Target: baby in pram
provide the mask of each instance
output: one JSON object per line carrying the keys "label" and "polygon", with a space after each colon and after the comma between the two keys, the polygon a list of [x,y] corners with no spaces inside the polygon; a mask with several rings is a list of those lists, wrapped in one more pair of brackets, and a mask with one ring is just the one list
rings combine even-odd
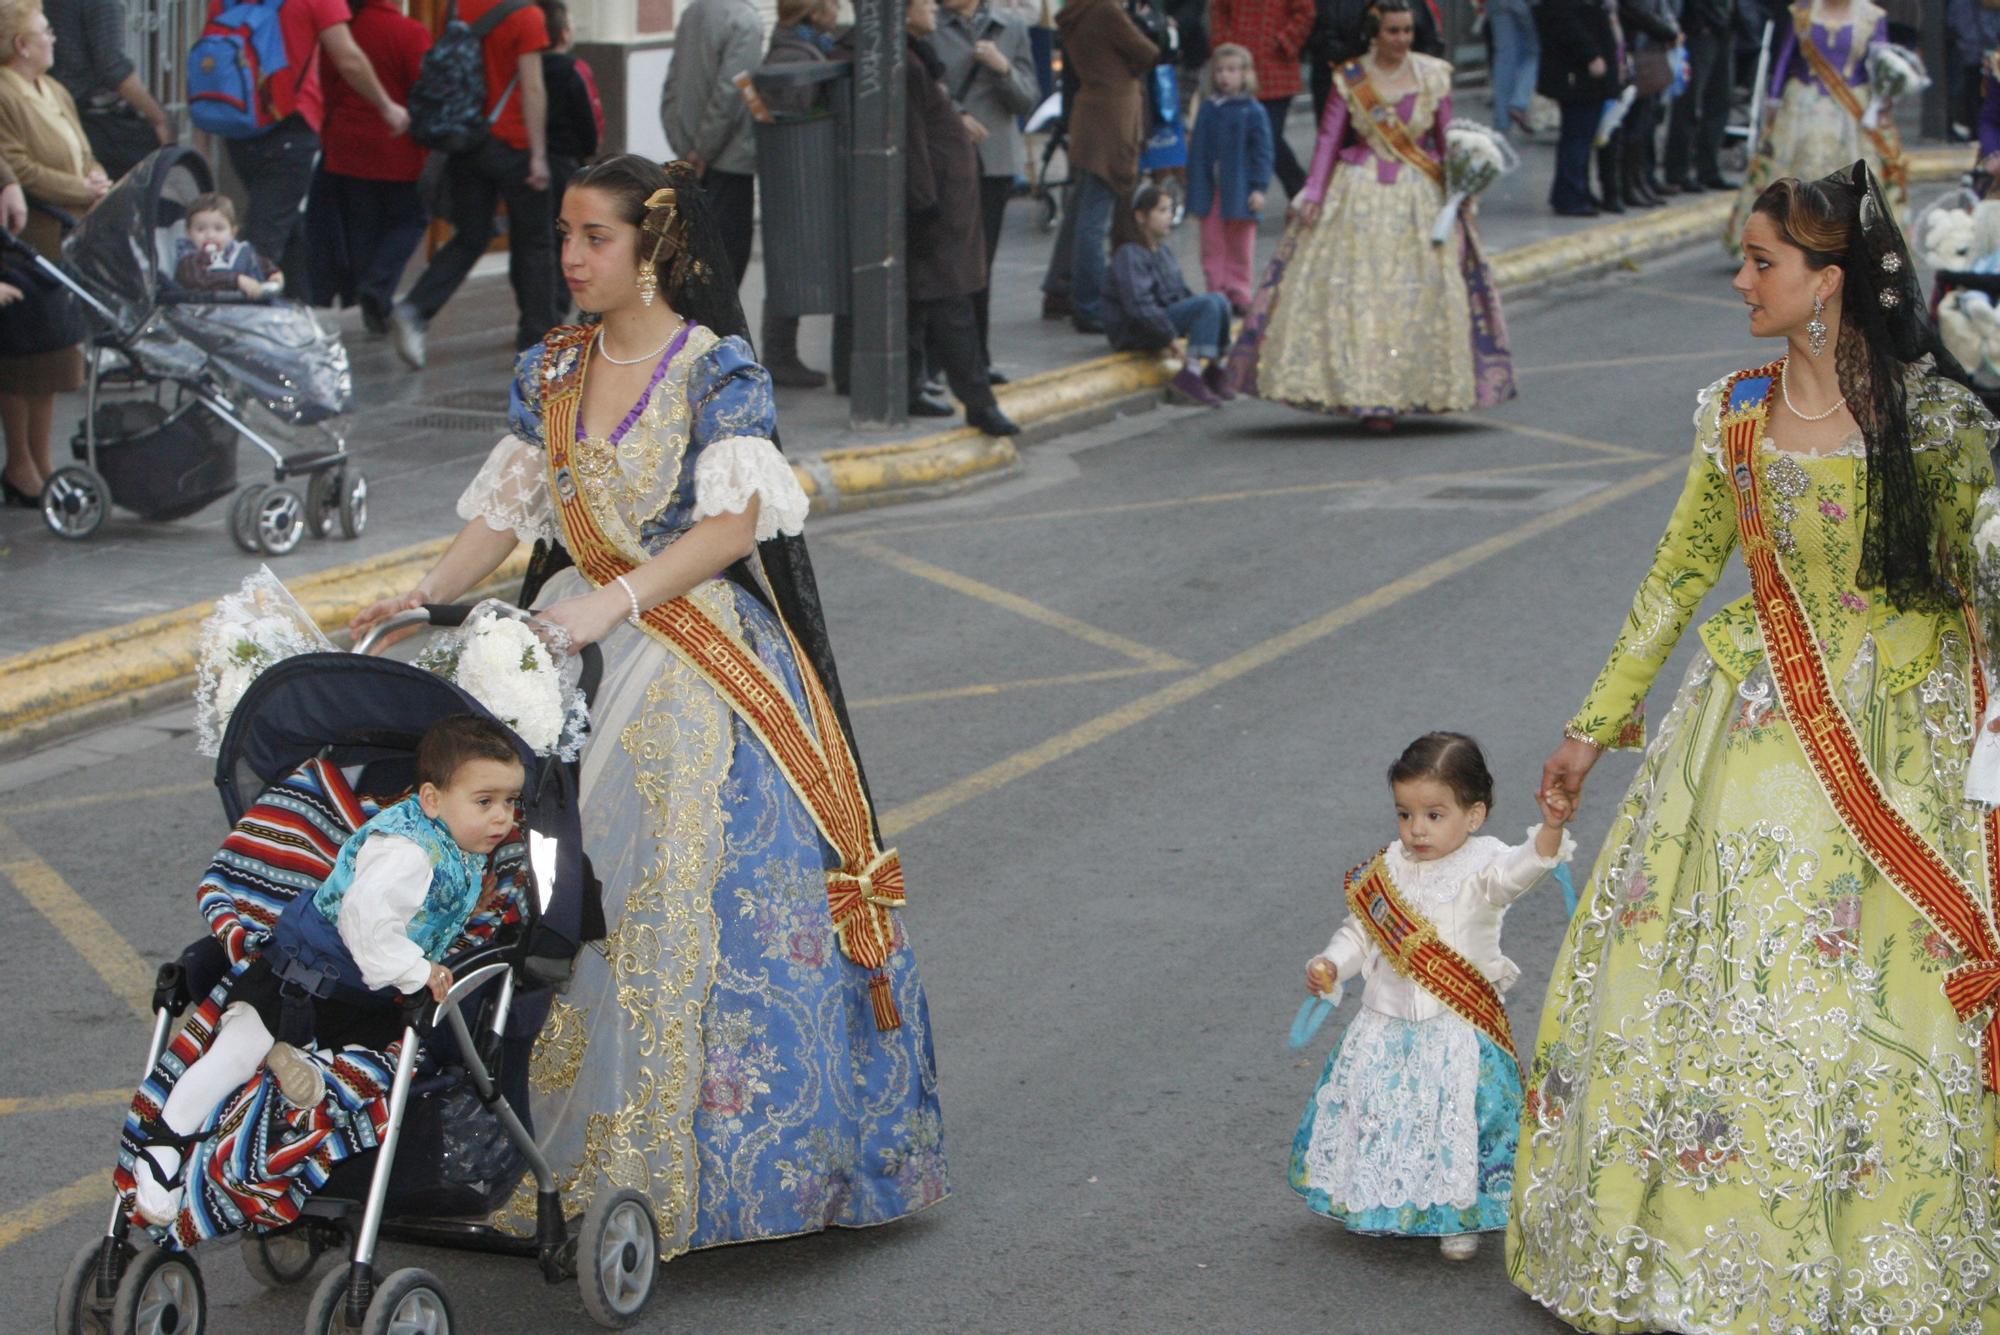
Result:
{"label": "baby in pram", "polygon": [[185,236],[176,242],[173,285],[194,292],[235,290],[252,299],[272,298],[283,292],[284,274],[246,242],[237,238],[235,208],[229,197],[216,193],[203,193],[188,205]]}
{"label": "baby in pram", "polygon": [[324,1075],[300,1050],[301,1045],[387,1047],[402,1030],[403,1021],[382,1001],[426,989],[441,1003],[453,982],[440,963],[482,899],[488,857],[513,831],[525,775],[506,730],[486,719],[462,713],[441,719],[425,732],[416,752],[417,792],[379,812],[343,843],[332,872],[315,893],[296,896],[279,916],[270,940],[237,981],[211,1047],[176,1081],[134,1170],[136,1207],[146,1221],[166,1225],[182,1205],[182,1148],[199,1138],[215,1111],[261,1067],[268,1066],[286,1100],[302,1108],[318,1104],[325,1095]]}

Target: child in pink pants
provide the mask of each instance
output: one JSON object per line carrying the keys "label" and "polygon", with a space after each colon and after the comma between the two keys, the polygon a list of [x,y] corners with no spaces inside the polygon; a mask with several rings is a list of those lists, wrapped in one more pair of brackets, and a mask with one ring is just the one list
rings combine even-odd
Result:
{"label": "child in pink pants", "polygon": [[1227,44],[1215,49],[1208,67],[1204,100],[1196,118],[1189,146],[1187,212],[1201,218],[1201,260],[1208,290],[1225,295],[1238,315],[1249,309],[1253,284],[1253,255],[1259,216],[1272,175],[1274,146],[1268,117],[1256,99],[1256,81],[1251,54],[1242,46]]}

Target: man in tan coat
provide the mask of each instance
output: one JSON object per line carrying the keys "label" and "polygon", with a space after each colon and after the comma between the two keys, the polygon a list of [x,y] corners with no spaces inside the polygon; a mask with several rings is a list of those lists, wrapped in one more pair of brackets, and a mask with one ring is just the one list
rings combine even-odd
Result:
{"label": "man in tan coat", "polygon": [[1144,78],[1160,56],[1159,49],[1126,14],[1119,0],[1069,0],[1057,18],[1067,74],[1075,74],[1075,96],[1064,93],[1072,176],[1071,201],[1043,285],[1046,315],[1066,301],[1075,326],[1085,333],[1102,333],[1101,304],[1112,222],[1121,200],[1128,200],[1136,184],[1145,128]]}

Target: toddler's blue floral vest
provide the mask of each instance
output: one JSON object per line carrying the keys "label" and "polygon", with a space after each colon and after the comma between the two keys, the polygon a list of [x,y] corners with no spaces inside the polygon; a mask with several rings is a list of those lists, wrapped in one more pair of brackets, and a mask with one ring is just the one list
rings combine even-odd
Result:
{"label": "toddler's blue floral vest", "polygon": [[477,906],[482,889],[487,857],[461,850],[443,823],[426,815],[414,795],[384,809],[343,842],[333,870],[312,898],[313,906],[327,923],[337,923],[340,905],[354,877],[356,859],[363,844],[371,834],[390,834],[408,839],[425,849],[433,870],[424,903],[409,925],[408,935],[433,962],[445,954]]}

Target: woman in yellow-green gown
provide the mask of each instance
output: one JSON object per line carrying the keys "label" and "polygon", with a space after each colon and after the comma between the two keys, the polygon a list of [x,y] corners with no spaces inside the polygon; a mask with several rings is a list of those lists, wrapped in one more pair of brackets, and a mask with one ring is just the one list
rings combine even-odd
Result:
{"label": "woman in yellow-green gown", "polygon": [[[1978,574],[1972,541],[1999,431],[1931,332],[1906,247],[1871,175],[1861,165],[1811,184],[1780,180],[1758,201],[1734,287],[1750,305],[1752,333],[1789,340],[1785,360],[1727,377],[1699,395],[1687,483],[1608,663],[1545,769],[1544,785],[1576,795],[1602,749],[1646,747],[1556,962],[1529,1069],[1507,1255],[1513,1282],[1565,1320],[1590,1331],[1791,1332],[2000,1329],[1995,1159],[2000,1058],[1991,1021],[2000,954],[1994,923],[1994,819],[1963,790],[1985,689],[1967,597]],[[1691,669],[1649,744],[1639,712],[1648,689],[1733,551],[1749,566],[1754,592],[1708,619]]]}

